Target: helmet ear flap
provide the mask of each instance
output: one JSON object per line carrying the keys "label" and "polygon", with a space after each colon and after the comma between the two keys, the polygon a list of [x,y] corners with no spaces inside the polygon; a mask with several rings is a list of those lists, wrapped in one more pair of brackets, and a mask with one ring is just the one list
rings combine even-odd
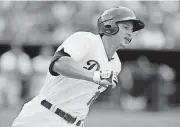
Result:
{"label": "helmet ear flap", "polygon": [[102,31],[104,34],[108,36],[116,34],[119,30],[119,28],[117,24],[118,23],[116,23],[112,21],[107,21],[103,23],[102,23],[104,27],[101,28],[103,28]]}
{"label": "helmet ear flap", "polygon": [[111,25],[105,25],[106,28],[109,29],[111,28]]}
{"label": "helmet ear flap", "polygon": [[98,20],[98,23],[97,23],[99,34],[102,35],[104,34],[108,36],[116,34],[119,30],[119,28],[117,24],[114,20],[110,19],[111,20],[107,20],[103,22],[102,23],[102,19],[101,16]]}

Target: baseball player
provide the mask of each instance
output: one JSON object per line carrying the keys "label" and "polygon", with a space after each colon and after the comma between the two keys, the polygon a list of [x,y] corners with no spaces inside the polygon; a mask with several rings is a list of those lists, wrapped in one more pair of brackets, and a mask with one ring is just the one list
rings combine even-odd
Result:
{"label": "baseball player", "polygon": [[141,21],[136,19],[134,12],[128,8],[124,7],[116,7],[107,10],[102,14],[98,20],[97,26],[99,33],[98,35],[88,32],[77,32],[69,37],[58,47],[50,64],[45,83],[39,94],[29,102],[24,105],[20,113],[14,121],[11,127],[40,127],[38,126],[47,127],[71,127],[84,126],[84,120],[88,113],[90,106],[97,97],[104,91],[109,87],[115,88],[118,82],[118,75],[121,70],[121,63],[116,52],[119,48],[124,48],[131,42],[132,38],[132,33],[141,29],[144,28],[144,23]]}

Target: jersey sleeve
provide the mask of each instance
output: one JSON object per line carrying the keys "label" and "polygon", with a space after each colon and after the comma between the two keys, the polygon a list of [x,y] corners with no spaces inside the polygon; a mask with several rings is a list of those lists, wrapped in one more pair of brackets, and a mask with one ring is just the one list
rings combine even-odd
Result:
{"label": "jersey sleeve", "polygon": [[75,61],[79,61],[83,59],[86,55],[88,52],[90,48],[90,39],[84,34],[79,32],[78,34],[78,32],[72,35],[63,42],[65,43],[61,43],[63,44],[59,47],[58,48],[56,52],[61,51],[59,50],[64,49],[64,53],[65,52],[70,55],[70,57],[74,59]]}
{"label": "jersey sleeve", "polygon": [[49,71],[51,75],[55,76],[59,76],[59,74],[58,73],[53,71],[53,67],[55,62],[62,56],[66,56],[70,57],[76,61],[80,61],[80,60],[84,59],[84,58],[88,52],[90,48],[89,46],[90,44],[90,40],[86,34],[84,33],[79,32],[77,33],[76,33],[72,35],[68,38],[59,46],[54,55],[52,59],[49,67]]}

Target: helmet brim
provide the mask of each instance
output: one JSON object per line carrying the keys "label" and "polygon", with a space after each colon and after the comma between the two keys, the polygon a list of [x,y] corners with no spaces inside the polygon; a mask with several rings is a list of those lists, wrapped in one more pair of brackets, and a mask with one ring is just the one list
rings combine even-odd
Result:
{"label": "helmet brim", "polygon": [[144,22],[141,21],[137,19],[127,18],[123,19],[122,18],[119,22],[119,19],[116,20],[116,23],[121,22],[124,22],[129,21],[133,22],[133,32],[138,31],[144,28],[145,26]]}
{"label": "helmet brim", "polygon": [[133,19],[130,21],[133,21],[133,26],[134,24],[133,28],[133,32],[138,31],[144,28],[145,26],[144,22],[141,21],[137,19]]}

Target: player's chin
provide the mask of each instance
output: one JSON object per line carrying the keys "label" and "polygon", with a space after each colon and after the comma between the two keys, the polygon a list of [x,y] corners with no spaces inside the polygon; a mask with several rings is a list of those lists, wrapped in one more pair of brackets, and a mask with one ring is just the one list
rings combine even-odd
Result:
{"label": "player's chin", "polygon": [[129,44],[129,42],[124,41],[122,45],[122,48],[127,48],[127,47]]}

